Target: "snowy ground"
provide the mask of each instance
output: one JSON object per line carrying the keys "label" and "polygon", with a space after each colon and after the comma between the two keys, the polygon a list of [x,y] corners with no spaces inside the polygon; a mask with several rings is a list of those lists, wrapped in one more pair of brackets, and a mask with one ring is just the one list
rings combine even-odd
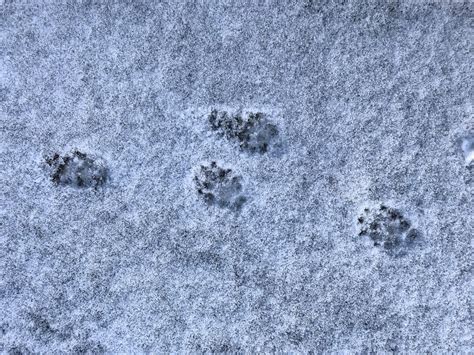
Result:
{"label": "snowy ground", "polygon": [[473,352],[472,327],[473,148],[474,144],[472,28],[473,2],[457,0],[355,1],[211,1],[163,2],[87,1],[54,2],[0,0],[0,353],[284,352]]}

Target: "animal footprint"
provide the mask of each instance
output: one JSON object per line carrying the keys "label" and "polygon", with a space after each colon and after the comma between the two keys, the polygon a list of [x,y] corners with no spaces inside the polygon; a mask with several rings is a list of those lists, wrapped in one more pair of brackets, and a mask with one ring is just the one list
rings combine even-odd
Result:
{"label": "animal footprint", "polygon": [[226,169],[219,166],[214,161],[207,165],[201,165],[197,171],[193,179],[197,192],[208,205],[214,205],[222,208],[228,208],[232,210],[239,210],[246,201],[246,197],[242,193],[242,189],[243,189],[241,176],[235,175],[231,169]]}
{"label": "animal footprint", "polygon": [[263,112],[249,112],[245,115],[238,113],[229,113],[226,111],[219,111],[215,109],[209,114],[208,119],[211,129],[219,135],[227,138],[228,140],[238,142],[240,149],[252,153],[258,153],[262,154],[267,152],[279,133],[277,126],[269,121]]}
{"label": "animal footprint", "polygon": [[381,204],[378,208],[365,208],[363,212],[358,218],[359,232],[359,236],[365,236],[370,238],[374,246],[382,249],[389,254],[394,255],[399,255],[403,253],[406,248],[419,240],[421,236],[419,232],[413,228],[410,222],[396,209]]}
{"label": "animal footprint", "polygon": [[83,153],[78,150],[75,150],[68,154],[61,156],[57,153],[45,160],[51,169],[50,177],[53,182],[58,185],[66,185],[78,188],[98,188],[106,182],[108,177],[106,165],[98,159],[94,159]]}

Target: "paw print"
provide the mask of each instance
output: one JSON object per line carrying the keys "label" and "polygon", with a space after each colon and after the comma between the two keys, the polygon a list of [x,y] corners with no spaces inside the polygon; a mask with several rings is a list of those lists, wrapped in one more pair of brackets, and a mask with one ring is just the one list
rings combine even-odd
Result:
{"label": "paw print", "polygon": [[260,112],[249,112],[245,117],[238,113],[232,114],[225,111],[212,110],[208,118],[209,123],[212,130],[232,141],[238,142],[240,149],[252,153],[257,153],[262,154],[267,152],[279,133],[277,126],[267,120],[264,114]]}
{"label": "paw print", "polygon": [[359,236],[364,236],[369,237],[375,247],[380,248],[389,254],[394,255],[402,254],[405,248],[418,241],[421,237],[420,233],[412,227],[411,223],[404,217],[400,211],[382,204],[376,208],[365,208],[363,212],[358,218],[358,224],[360,229]]}
{"label": "paw print", "polygon": [[211,206],[214,205],[220,207],[228,208],[232,210],[239,210],[246,201],[246,197],[242,193],[242,178],[239,176],[234,174],[231,169],[226,169],[219,166],[218,166],[215,160],[208,165],[201,165],[193,179],[197,192],[207,204]]}
{"label": "paw print", "polygon": [[51,157],[46,159],[46,163],[51,169],[50,177],[53,182],[58,185],[67,185],[78,188],[97,188],[104,184],[107,180],[107,170],[103,163],[96,159],[91,158],[85,153],[83,153],[78,150],[74,150],[72,153],[61,156],[56,153]]}

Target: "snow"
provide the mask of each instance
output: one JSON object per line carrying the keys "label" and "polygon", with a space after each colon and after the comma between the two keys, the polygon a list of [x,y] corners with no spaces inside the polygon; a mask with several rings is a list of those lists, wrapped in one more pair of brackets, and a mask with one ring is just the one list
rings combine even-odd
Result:
{"label": "snow", "polygon": [[[472,3],[468,1],[230,1],[212,2],[76,2],[0,1],[0,353],[67,353],[324,352],[355,353],[362,352],[457,353],[473,351],[471,314],[473,217],[472,84],[471,26]],[[396,209],[420,233],[421,242],[395,253],[384,252],[370,237],[359,236],[358,220],[364,208],[383,205]],[[279,132],[257,153],[242,148],[234,133],[231,139],[210,129],[209,116],[213,109],[246,114],[260,112]],[[201,166],[212,162],[238,176],[238,185],[218,180],[217,195],[233,200],[238,191],[246,197],[239,209],[204,202],[193,179]],[[75,150],[88,155],[87,163],[72,166],[57,183],[47,157],[72,155]],[[78,175],[94,178],[106,171],[104,182],[78,186]],[[390,241],[392,226],[384,216],[383,237]]]}

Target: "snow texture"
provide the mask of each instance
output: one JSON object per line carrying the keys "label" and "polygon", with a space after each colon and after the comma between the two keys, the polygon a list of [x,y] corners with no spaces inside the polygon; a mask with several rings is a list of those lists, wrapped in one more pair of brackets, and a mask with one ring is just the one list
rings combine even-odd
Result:
{"label": "snow texture", "polygon": [[473,353],[472,333],[473,189],[473,93],[472,20],[474,3],[466,0],[350,0],[94,1],[0,0],[0,352],[5,354],[108,353],[399,353]]}

